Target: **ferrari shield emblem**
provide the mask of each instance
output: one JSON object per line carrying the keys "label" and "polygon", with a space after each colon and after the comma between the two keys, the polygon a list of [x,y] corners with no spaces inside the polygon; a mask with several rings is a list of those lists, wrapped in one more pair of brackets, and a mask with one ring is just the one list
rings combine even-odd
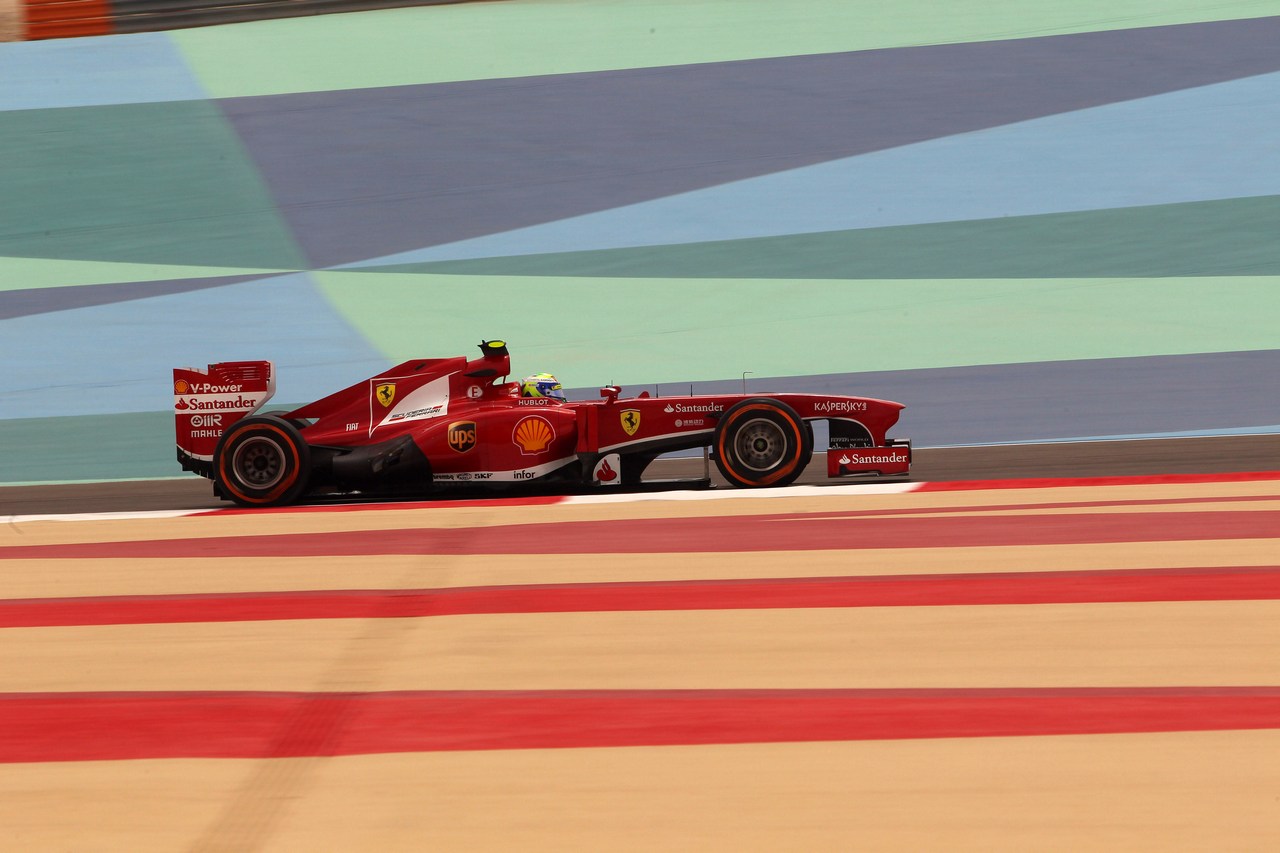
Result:
{"label": "ferrari shield emblem", "polygon": [[385,407],[389,407],[394,399],[395,395],[396,387],[395,383],[385,383],[376,386],[376,396],[379,402]]}
{"label": "ferrari shield emblem", "polygon": [[628,436],[633,436],[639,429],[641,418],[641,411],[633,409],[626,409],[621,411],[620,416],[621,426]]}

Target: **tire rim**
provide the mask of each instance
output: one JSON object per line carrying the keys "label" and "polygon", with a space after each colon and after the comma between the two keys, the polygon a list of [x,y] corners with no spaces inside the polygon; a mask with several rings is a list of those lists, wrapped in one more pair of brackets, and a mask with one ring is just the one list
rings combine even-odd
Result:
{"label": "tire rim", "polygon": [[756,418],[746,423],[736,432],[733,443],[734,452],[740,462],[747,468],[756,472],[766,472],[776,467],[784,459],[787,448],[787,438],[781,427],[770,419]]}
{"label": "tire rim", "polygon": [[268,489],[277,484],[285,474],[285,458],[281,448],[275,441],[261,437],[251,437],[237,446],[232,459],[232,468],[240,482],[249,487],[257,489]]}

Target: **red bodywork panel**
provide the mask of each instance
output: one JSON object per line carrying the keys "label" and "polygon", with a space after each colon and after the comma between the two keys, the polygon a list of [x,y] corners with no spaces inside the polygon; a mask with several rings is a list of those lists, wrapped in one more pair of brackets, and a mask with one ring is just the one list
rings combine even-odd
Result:
{"label": "red bodywork panel", "polygon": [[[824,420],[831,422],[830,476],[906,474],[910,460],[910,443],[889,441],[886,433],[898,421],[902,404],[870,398],[807,394],[722,394],[679,397],[622,397],[618,388],[602,388],[600,400],[568,402],[545,398],[521,398],[518,383],[507,382],[511,360],[503,343],[482,344],[482,356],[411,360],[281,416],[299,426],[303,440],[314,450],[338,457],[410,440],[429,464],[429,482],[501,483],[538,480],[580,463],[579,480],[603,486],[617,484],[623,459],[644,460],[675,450],[713,446],[720,415],[739,401],[764,398],[786,404],[805,422]],[[210,460],[222,429],[260,409],[274,390],[274,374],[270,362],[239,362],[211,365],[208,371],[174,370],[179,459]],[[220,411],[222,422],[192,427],[190,412],[181,407],[216,399],[233,408]],[[196,463],[183,466],[205,473]]]}

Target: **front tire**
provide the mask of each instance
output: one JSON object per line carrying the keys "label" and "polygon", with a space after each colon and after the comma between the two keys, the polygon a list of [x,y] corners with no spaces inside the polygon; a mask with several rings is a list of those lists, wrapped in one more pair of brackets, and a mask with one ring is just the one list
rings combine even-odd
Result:
{"label": "front tire", "polygon": [[729,408],[721,418],[715,436],[715,455],[717,466],[724,478],[736,487],[784,486],[796,481],[812,457],[813,438],[810,429],[792,408],[781,402],[765,398],[755,398],[742,401]]}
{"label": "front tire", "polygon": [[220,492],[240,506],[253,507],[277,506],[292,503],[306,490],[310,473],[310,448],[292,423],[275,416],[257,416],[244,419],[232,425],[222,436],[214,454],[215,483]]}

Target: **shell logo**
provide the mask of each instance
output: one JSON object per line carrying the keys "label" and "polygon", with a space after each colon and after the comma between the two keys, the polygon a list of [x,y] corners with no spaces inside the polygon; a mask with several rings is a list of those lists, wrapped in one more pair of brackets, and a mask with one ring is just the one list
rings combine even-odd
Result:
{"label": "shell logo", "polygon": [[190,387],[188,383],[185,379],[179,379],[175,381],[174,388],[175,394],[181,395],[189,393],[189,389]]}
{"label": "shell logo", "polygon": [[516,423],[513,432],[513,441],[520,449],[523,454],[533,455],[545,452],[555,437],[555,432],[550,422],[540,416],[531,415],[523,418]]}

